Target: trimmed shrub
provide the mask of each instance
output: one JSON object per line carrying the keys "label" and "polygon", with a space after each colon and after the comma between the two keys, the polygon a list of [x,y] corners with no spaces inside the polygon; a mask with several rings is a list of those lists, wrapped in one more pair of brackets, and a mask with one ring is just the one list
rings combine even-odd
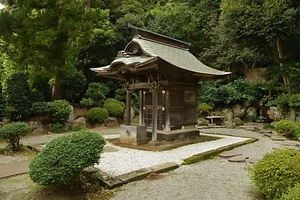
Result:
{"label": "trimmed shrub", "polygon": [[49,128],[49,131],[55,133],[62,133],[67,131],[63,126],[63,125],[59,123],[54,123],[56,124],[52,124]]}
{"label": "trimmed shrub", "polygon": [[80,100],[80,104],[83,106],[90,107],[97,107],[102,106],[107,94],[108,94],[109,90],[109,89],[105,84],[101,83],[91,82],[93,83],[90,83],[88,88],[86,92],[86,97],[88,98],[83,98],[81,102]]}
{"label": "trimmed shrub", "polygon": [[20,144],[20,136],[28,134],[30,131],[31,130],[28,124],[24,122],[12,122],[14,123],[7,124],[0,128],[0,137],[6,139],[7,139],[8,143],[12,150],[16,151],[20,150],[21,145]]}
{"label": "trimmed shrub", "polygon": [[300,184],[297,184],[294,188],[290,189],[287,193],[283,195],[281,199],[284,200],[299,200],[300,198]]}
{"label": "trimmed shrub", "polygon": [[56,100],[52,102],[51,103],[50,114],[52,118],[53,118],[55,123],[59,123],[62,124],[67,121],[71,112],[72,111],[71,106],[69,102],[65,100]]}
{"label": "trimmed shrub", "polygon": [[209,114],[209,113],[213,108],[209,105],[205,103],[202,103],[198,104],[198,115],[204,117],[204,116]]}
{"label": "trimmed shrub", "polygon": [[105,100],[103,107],[107,109],[109,114],[109,116],[116,117],[122,117],[124,113],[125,108],[125,104],[122,102],[112,98],[109,98]]}
{"label": "trimmed shrub", "polygon": [[282,120],[278,122],[275,125],[275,129],[279,134],[288,138],[296,138],[297,133],[298,129],[297,125],[293,122],[289,120]]}
{"label": "trimmed shrub", "polygon": [[109,104],[104,104],[104,108],[106,108],[109,114],[109,116],[114,117],[122,117],[124,113],[124,109],[118,104],[114,103],[107,103]]}
{"label": "trimmed shrub", "polygon": [[288,190],[293,187],[299,182],[300,178],[300,152],[297,150],[293,150],[289,149],[287,150],[279,150],[268,153],[256,164],[255,163],[250,171],[251,178],[254,182],[266,196],[266,199],[280,199],[283,194]]}
{"label": "trimmed shrub", "polygon": [[96,107],[94,108],[90,108],[92,109],[88,110],[87,114],[87,118],[91,121],[93,122],[97,122],[101,123],[106,119],[108,119],[108,112],[106,108]]}
{"label": "trimmed shrub", "polygon": [[16,73],[14,74],[13,74],[9,77],[8,78],[6,82],[7,88],[6,86],[7,101],[7,105],[14,108],[16,110],[15,111],[11,113],[10,117],[13,121],[23,119],[30,116],[31,112],[32,103],[31,98],[31,93],[28,81],[28,76],[22,73]]}
{"label": "trimmed shrub", "polygon": [[104,102],[104,106],[105,104],[114,103],[120,105],[122,108],[124,110],[126,106],[124,102],[118,100],[113,98],[107,98]]}
{"label": "trimmed shrub", "polygon": [[33,115],[42,116],[49,114],[51,110],[51,103],[49,102],[45,102],[41,101],[43,102],[36,102],[32,104],[32,113]]}
{"label": "trimmed shrub", "polygon": [[100,157],[100,153],[101,153],[105,144],[105,141],[102,136],[101,136],[95,132],[89,131],[80,131],[67,136],[62,136],[58,138],[54,139],[45,146],[36,157],[34,157],[29,166],[30,170],[29,174],[32,180],[37,183],[46,186],[50,186],[56,188],[61,188],[65,186],[78,187],[81,183],[82,174],[85,167],[91,166],[99,162]]}

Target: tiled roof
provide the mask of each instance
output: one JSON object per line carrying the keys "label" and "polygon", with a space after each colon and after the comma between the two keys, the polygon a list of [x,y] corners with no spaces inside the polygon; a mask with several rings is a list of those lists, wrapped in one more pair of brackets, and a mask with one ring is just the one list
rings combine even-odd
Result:
{"label": "tiled roof", "polygon": [[[153,59],[158,58],[163,60],[178,68],[189,71],[189,72],[193,72],[195,76],[200,76],[213,77],[224,76],[230,74],[230,72],[226,72],[214,69],[209,67],[205,65],[201,62],[192,54],[187,49],[178,47],[179,46],[173,46],[169,44],[151,40],[138,35],[139,36],[134,37],[130,43],[125,47],[125,51],[120,54],[110,65],[102,67],[95,68],[91,68],[91,70],[99,73],[103,72],[107,73],[108,72],[113,71],[113,67],[120,64],[124,64],[126,66],[136,67],[136,68],[140,67],[145,63],[150,61]],[[142,52],[138,54],[133,53],[133,46],[134,48],[138,47]]]}

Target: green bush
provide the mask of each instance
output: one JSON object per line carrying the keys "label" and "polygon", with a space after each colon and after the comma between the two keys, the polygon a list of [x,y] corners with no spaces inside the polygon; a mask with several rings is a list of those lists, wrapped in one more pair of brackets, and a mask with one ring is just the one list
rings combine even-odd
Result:
{"label": "green bush", "polygon": [[49,114],[51,110],[51,103],[49,102],[45,102],[41,101],[43,102],[36,102],[32,104],[32,114],[37,116],[41,116]]}
{"label": "green bush", "polygon": [[60,188],[65,186],[69,186],[76,187],[80,186],[82,175],[84,168],[91,166],[99,162],[100,157],[100,153],[101,153],[105,144],[105,141],[102,136],[101,136],[95,132],[87,131],[81,131],[75,132],[72,135],[64,136],[54,139],[45,146],[36,157],[34,157],[29,166],[30,170],[29,174],[32,180],[37,183],[46,186],[50,186],[56,188]]}
{"label": "green bush", "polygon": [[104,106],[105,104],[114,103],[120,105],[122,108],[124,110],[126,106],[124,102],[118,100],[113,98],[107,98],[104,102]]}
{"label": "green bush", "polygon": [[84,126],[78,125],[80,126],[73,127],[73,131],[81,131],[86,130],[86,127]]}
{"label": "green bush", "polygon": [[298,127],[295,123],[289,120],[282,120],[278,122],[275,125],[275,129],[279,134],[288,138],[290,138],[292,139],[297,137]]}
{"label": "green bush", "polygon": [[275,130],[275,126],[271,124],[264,124],[264,129]]}
{"label": "green bush", "polygon": [[101,123],[106,119],[108,118],[108,112],[106,108],[96,107],[94,108],[90,108],[92,109],[88,110],[87,114],[87,118],[91,121],[93,122],[97,122]]}
{"label": "green bush", "polygon": [[266,196],[266,199],[280,199],[283,194],[289,189],[294,187],[298,183],[300,179],[300,153],[298,150],[294,150],[288,149],[290,150],[279,150],[268,153],[256,164],[253,165],[250,171],[251,178],[254,182]]}
{"label": "green bush", "polygon": [[300,184],[297,184],[294,188],[290,189],[287,193],[283,195],[281,199],[284,200],[299,200],[300,198]]}
{"label": "green bush", "polygon": [[114,117],[122,117],[124,113],[124,109],[118,104],[114,103],[106,103],[108,104],[104,104],[104,108],[106,108],[109,114],[109,116]]}
{"label": "green bush", "polygon": [[63,82],[64,93],[64,97],[62,97],[70,102],[79,102],[87,88],[86,87],[87,82],[85,77],[83,73],[81,72],[77,72],[70,76],[65,78]]}
{"label": "green bush", "polygon": [[28,118],[31,113],[32,102],[31,99],[31,93],[28,81],[28,76],[22,73],[15,73],[8,77],[6,81],[6,89],[7,101],[7,105],[14,108],[16,110],[15,111],[11,113],[10,117],[13,121]]}
{"label": "green bush", "polygon": [[6,139],[7,139],[8,142],[11,148],[11,149],[15,151],[20,150],[20,136],[28,134],[30,132],[30,128],[28,124],[24,122],[12,122],[14,123],[7,124],[0,128],[0,137]]}
{"label": "green bush", "polygon": [[63,125],[59,123],[54,123],[56,124],[52,124],[49,128],[49,131],[55,133],[62,133],[67,131],[67,130],[63,128]]}
{"label": "green bush", "polygon": [[209,114],[209,113],[213,108],[209,105],[205,103],[199,103],[198,106],[198,115],[203,117]]}
{"label": "green bush", "polygon": [[59,123],[62,124],[67,121],[71,112],[72,111],[71,106],[69,102],[65,100],[56,100],[52,102],[51,103],[50,114],[53,119],[55,123]]}
{"label": "green bush", "polygon": [[0,122],[5,115],[6,115],[5,111],[6,103],[6,99],[3,93],[2,92],[2,87],[0,83]]}
{"label": "green bush", "polygon": [[108,94],[109,90],[109,88],[103,83],[99,83],[93,82],[91,83],[90,83],[88,88],[86,92],[86,97],[88,98],[83,98],[80,102],[80,103],[82,106],[91,107],[97,107],[102,106],[107,94]]}

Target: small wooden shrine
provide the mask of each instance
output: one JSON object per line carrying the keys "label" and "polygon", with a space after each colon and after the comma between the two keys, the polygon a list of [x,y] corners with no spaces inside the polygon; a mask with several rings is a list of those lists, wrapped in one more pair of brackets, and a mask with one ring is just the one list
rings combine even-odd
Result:
{"label": "small wooden shrine", "polygon": [[[130,25],[128,26],[134,29],[137,33],[127,45],[124,50],[119,52],[116,59],[110,65],[91,69],[102,76],[126,81],[127,98],[126,107],[126,126],[121,127],[126,135],[134,135],[134,143],[138,144],[146,141],[147,133],[149,138],[153,141],[160,140],[173,140],[179,138],[191,136],[199,136],[199,132],[196,127],[197,123],[197,96],[198,82],[203,81],[221,78],[231,73],[225,72],[210,68],[202,63],[194,56],[189,51],[189,44],[181,41]],[[140,112],[139,121],[140,125],[135,127],[130,125],[130,112],[131,92],[138,89],[140,96]]]}

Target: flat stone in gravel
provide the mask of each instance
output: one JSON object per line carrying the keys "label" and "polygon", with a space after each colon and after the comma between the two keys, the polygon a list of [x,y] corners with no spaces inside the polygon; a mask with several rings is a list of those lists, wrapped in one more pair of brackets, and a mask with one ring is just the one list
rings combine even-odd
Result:
{"label": "flat stone in gravel", "polygon": [[218,156],[224,158],[228,158],[243,155],[240,153],[227,151],[225,152],[221,152],[223,153],[218,154]]}
{"label": "flat stone in gravel", "polygon": [[104,146],[103,152],[109,153],[110,152],[116,152],[120,151],[116,148],[115,147],[106,145],[107,146]]}
{"label": "flat stone in gravel", "polygon": [[258,163],[260,160],[261,159],[255,158],[250,158],[249,161],[251,164]]}
{"label": "flat stone in gravel", "polygon": [[173,170],[179,167],[180,166],[176,163],[172,162],[166,162],[168,163],[164,163],[162,164],[156,165],[150,168],[150,170],[154,173],[161,173]]}
{"label": "flat stone in gravel", "polygon": [[246,162],[246,158],[247,159],[250,157],[243,155],[238,155],[240,156],[235,156],[228,159],[229,162]]}
{"label": "flat stone in gravel", "polygon": [[275,141],[282,141],[286,140],[286,138],[282,136],[274,135],[275,136],[271,136],[270,138]]}
{"label": "flat stone in gravel", "polygon": [[298,141],[294,141],[289,140],[285,141],[281,143],[280,144],[280,145],[287,146],[300,146],[300,142]]}

